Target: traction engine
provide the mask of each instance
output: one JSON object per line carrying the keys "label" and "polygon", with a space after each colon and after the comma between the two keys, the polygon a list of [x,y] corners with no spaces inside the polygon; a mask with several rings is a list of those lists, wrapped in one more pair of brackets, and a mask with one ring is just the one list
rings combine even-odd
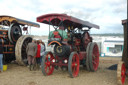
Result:
{"label": "traction engine", "polygon": [[27,30],[29,26],[39,27],[39,25],[35,23],[19,19],[14,17],[8,16],[0,16],[0,44],[3,48],[3,52],[4,58],[3,57],[4,63],[8,63],[14,60],[16,60],[18,64],[23,65],[27,63],[27,59],[26,48],[27,44],[32,41],[32,37],[34,36],[28,35],[23,35],[22,31],[23,32],[26,32],[27,34],[28,30]]}
{"label": "traction engine", "polygon": [[120,85],[125,85],[125,80],[128,75],[128,29],[127,25],[128,23],[127,19],[123,20],[122,19],[122,23],[124,30],[124,46],[123,50],[122,59],[118,64],[117,71],[117,83]]}
{"label": "traction engine", "polygon": [[[42,71],[44,75],[49,75],[53,73],[54,68],[57,69],[58,69],[59,66],[62,70],[67,69],[71,77],[75,77],[78,76],[79,70],[80,65],[86,66],[88,71],[95,71],[98,69],[99,61],[99,51],[98,46],[96,43],[92,42],[92,38],[89,33],[88,31],[92,28],[98,28],[100,27],[96,25],[76,18],[65,14],[46,14],[48,15],[44,15],[37,17],[37,22],[39,22],[47,24],[52,25],[55,30],[49,32],[49,36],[48,45],[53,45],[54,47],[54,53],[50,52],[46,52],[42,60]],[[83,28],[85,27],[86,29]],[[49,29],[50,31],[50,28]]]}

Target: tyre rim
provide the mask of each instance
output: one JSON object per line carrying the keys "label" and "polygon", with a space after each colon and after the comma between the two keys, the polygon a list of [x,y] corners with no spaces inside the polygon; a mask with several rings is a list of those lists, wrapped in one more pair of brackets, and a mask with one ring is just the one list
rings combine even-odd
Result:
{"label": "tyre rim", "polygon": [[98,68],[99,62],[99,52],[98,47],[95,43],[93,50],[92,60],[93,59],[92,61],[94,70],[95,72]]}
{"label": "tyre rim", "polygon": [[45,61],[45,71],[47,75],[53,74],[52,73],[54,69],[54,66],[52,65],[52,61],[54,58],[52,54],[50,53],[49,52],[46,56]]}
{"label": "tyre rim", "polygon": [[79,71],[79,58],[77,54],[74,54],[72,60],[72,72],[74,77],[76,77],[78,75]]}
{"label": "tyre rim", "polygon": [[125,81],[125,70],[126,72],[125,64],[123,62],[121,69],[121,79],[123,85]]}

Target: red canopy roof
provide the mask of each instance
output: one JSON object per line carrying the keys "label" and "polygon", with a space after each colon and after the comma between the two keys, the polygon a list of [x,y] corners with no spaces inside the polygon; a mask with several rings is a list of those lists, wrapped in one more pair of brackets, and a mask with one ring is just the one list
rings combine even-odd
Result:
{"label": "red canopy roof", "polygon": [[62,20],[63,22],[63,24],[65,27],[72,26],[75,28],[77,27],[78,28],[87,27],[91,28],[95,28],[99,29],[99,26],[91,23],[87,21],[84,21],[74,17],[70,16],[69,16],[66,14],[48,14],[44,15],[37,17],[37,22],[39,22],[52,25],[57,26],[59,25]]}

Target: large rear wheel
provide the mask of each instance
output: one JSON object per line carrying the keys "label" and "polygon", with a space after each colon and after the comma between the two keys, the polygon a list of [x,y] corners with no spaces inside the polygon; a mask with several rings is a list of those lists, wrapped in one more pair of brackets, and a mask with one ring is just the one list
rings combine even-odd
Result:
{"label": "large rear wheel", "polygon": [[77,53],[76,52],[72,52],[69,57],[68,66],[68,70],[69,74],[72,78],[78,76],[79,70],[79,57]]}
{"label": "large rear wheel", "polygon": [[91,42],[87,45],[86,54],[87,52],[86,59],[86,67],[88,71],[90,71],[89,58],[89,53],[88,53],[90,48]]}
{"label": "large rear wheel", "polygon": [[31,35],[24,35],[22,36],[17,40],[15,48],[15,52],[16,60],[19,65],[26,65],[27,63],[27,57],[26,48],[28,44],[28,43],[32,42],[32,40],[33,36]]}
{"label": "large rear wheel", "polygon": [[117,68],[117,80],[119,81],[117,81],[119,85],[124,85],[125,81],[126,73],[125,75],[126,70],[125,65],[123,61],[120,61]]}
{"label": "large rear wheel", "polygon": [[52,53],[50,52],[46,52],[43,58],[42,59],[41,65],[42,71],[42,72],[45,76],[50,75],[52,74],[54,70],[54,66],[52,65],[54,57]]}
{"label": "large rear wheel", "polygon": [[89,67],[89,70],[92,71],[97,71],[99,64],[99,52],[98,45],[95,43],[91,42],[87,50],[87,61],[86,65],[89,65],[86,67]]}

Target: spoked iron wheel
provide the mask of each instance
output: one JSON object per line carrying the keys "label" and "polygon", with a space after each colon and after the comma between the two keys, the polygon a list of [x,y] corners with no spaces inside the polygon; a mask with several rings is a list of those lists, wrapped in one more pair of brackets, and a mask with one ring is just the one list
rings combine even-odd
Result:
{"label": "spoked iron wheel", "polygon": [[[87,59],[86,59],[86,65],[88,68],[87,68],[89,71],[97,71],[99,65],[99,49],[98,49],[98,45],[96,43],[93,43],[93,42],[89,43],[87,48],[87,51],[86,52],[87,52]],[[88,65],[88,66],[87,65]]]}
{"label": "spoked iron wheel", "polygon": [[41,65],[42,71],[42,72],[45,76],[50,75],[52,74],[54,70],[54,66],[52,65],[54,57],[52,53],[50,52],[46,52],[43,58],[42,59]]}
{"label": "spoked iron wheel", "polygon": [[124,85],[125,81],[126,73],[125,75],[126,70],[125,65],[123,61],[120,61],[118,65],[117,71],[117,75],[118,83],[120,85]]}
{"label": "spoked iron wheel", "polygon": [[77,53],[76,52],[72,52],[69,57],[68,66],[68,71],[70,75],[72,78],[78,76],[79,70],[79,57]]}
{"label": "spoked iron wheel", "polygon": [[22,36],[17,40],[15,48],[15,52],[16,60],[19,65],[26,65],[27,63],[27,57],[26,48],[28,44],[28,43],[32,42],[32,37],[34,36],[28,35],[24,35]]}

